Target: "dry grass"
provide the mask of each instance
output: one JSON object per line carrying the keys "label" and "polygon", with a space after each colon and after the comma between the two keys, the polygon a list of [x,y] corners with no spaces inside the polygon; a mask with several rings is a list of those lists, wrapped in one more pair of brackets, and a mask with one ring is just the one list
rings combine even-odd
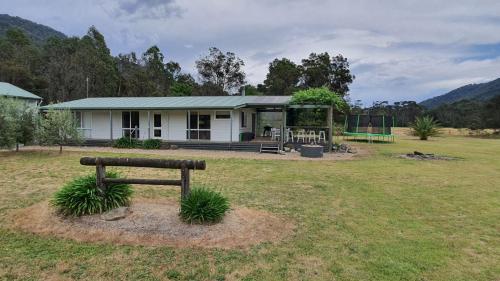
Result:
{"label": "dry grass", "polygon": [[[455,137],[438,137],[425,142],[406,137],[398,139],[395,144],[357,144],[361,147],[371,147],[374,154],[349,161],[281,161],[265,159],[207,158],[207,170],[194,172],[193,183],[207,185],[225,194],[233,205],[272,213],[281,218],[292,218],[296,227],[293,234],[277,243],[264,242],[244,249],[233,249],[151,246],[137,246],[82,242],[61,238],[36,235],[8,228],[9,214],[49,199],[55,191],[71,178],[91,172],[92,168],[79,165],[78,160],[82,155],[118,156],[109,152],[64,152],[62,156],[55,152],[0,152],[0,279],[9,280],[477,280],[500,280],[500,176],[499,140]],[[142,186],[136,188],[135,197],[166,200],[178,200],[179,192],[177,188]],[[119,170],[129,176],[171,179],[180,177],[178,171],[124,168]],[[459,158],[455,161],[415,161],[394,157],[414,150]],[[206,158],[202,155],[175,155],[181,158]],[[130,153],[119,156],[158,157],[153,155],[134,155]]]}

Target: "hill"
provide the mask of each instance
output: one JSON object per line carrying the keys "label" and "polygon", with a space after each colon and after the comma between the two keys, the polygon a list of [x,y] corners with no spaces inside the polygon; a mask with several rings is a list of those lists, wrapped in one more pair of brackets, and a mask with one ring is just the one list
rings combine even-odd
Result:
{"label": "hill", "polygon": [[490,99],[500,94],[500,78],[489,82],[478,84],[472,84],[460,87],[445,94],[429,99],[423,101],[419,104],[427,108],[432,109],[444,104],[450,104],[458,101],[465,100],[472,100],[485,101]]}
{"label": "hill", "polygon": [[0,14],[0,37],[4,36],[7,30],[11,28],[18,28],[24,31],[36,44],[40,44],[47,40],[48,38],[53,37],[66,38],[65,34],[47,26],[36,23],[19,17],[16,17],[5,14]]}

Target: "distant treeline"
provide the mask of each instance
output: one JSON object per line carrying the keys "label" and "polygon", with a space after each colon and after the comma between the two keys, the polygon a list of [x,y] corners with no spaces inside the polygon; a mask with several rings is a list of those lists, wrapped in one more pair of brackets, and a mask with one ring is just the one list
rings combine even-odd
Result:
{"label": "distant treeline", "polygon": [[244,61],[231,52],[223,52],[214,47],[210,48],[207,54],[196,61],[197,77],[182,71],[180,64],[174,61],[167,61],[164,53],[156,46],[152,46],[140,55],[133,53],[112,56],[103,35],[94,27],[90,27],[86,35],[82,37],[51,37],[42,42],[35,42],[22,29],[12,28],[6,31],[4,36],[0,37],[0,80],[13,84],[43,97],[45,103],[58,102],[85,98],[88,92],[88,97],[140,96],[175,96],[206,95],[210,96],[234,94],[239,94],[244,86],[247,95],[290,95],[297,90],[325,86],[342,96],[346,96],[354,77],[350,72],[348,60],[341,55],[331,56],[327,53],[312,53],[298,65],[287,58],[275,59],[269,65],[269,71],[264,82],[255,86],[246,84],[246,76],[243,70]]}
{"label": "distant treeline", "polygon": [[408,127],[418,116],[429,115],[435,118],[442,127],[465,128],[475,129],[494,128],[500,128],[500,95],[486,101],[480,101],[464,100],[449,104],[445,104],[433,109],[429,110],[413,101],[407,101],[397,102],[390,104],[386,101],[377,101],[370,107],[363,108],[359,101],[351,105],[351,114],[357,114],[391,115],[395,117],[395,125],[398,127]]}

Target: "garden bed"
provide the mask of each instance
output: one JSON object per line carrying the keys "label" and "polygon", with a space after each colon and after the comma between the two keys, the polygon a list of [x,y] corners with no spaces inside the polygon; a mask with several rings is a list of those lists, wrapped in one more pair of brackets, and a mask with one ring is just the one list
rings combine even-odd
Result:
{"label": "garden bed", "polygon": [[192,225],[182,222],[178,216],[179,204],[176,200],[163,200],[139,199],[134,201],[129,209],[130,214],[121,220],[107,221],[102,219],[100,215],[83,216],[78,218],[65,218],[56,214],[47,201],[40,203],[14,213],[13,227],[38,234],[89,242],[103,242],[130,245],[189,247],[218,248],[243,248],[264,242],[277,242],[292,233],[294,226],[286,220],[264,211],[245,208],[233,208],[220,223],[211,225]]}

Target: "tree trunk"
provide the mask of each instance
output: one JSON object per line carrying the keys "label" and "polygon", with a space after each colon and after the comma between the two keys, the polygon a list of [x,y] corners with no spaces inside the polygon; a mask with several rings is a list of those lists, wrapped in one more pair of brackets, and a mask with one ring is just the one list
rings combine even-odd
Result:
{"label": "tree trunk", "polygon": [[16,152],[19,152],[19,143],[16,142]]}
{"label": "tree trunk", "polygon": [[62,151],[63,147],[61,143],[60,147],[59,154],[62,154]]}

